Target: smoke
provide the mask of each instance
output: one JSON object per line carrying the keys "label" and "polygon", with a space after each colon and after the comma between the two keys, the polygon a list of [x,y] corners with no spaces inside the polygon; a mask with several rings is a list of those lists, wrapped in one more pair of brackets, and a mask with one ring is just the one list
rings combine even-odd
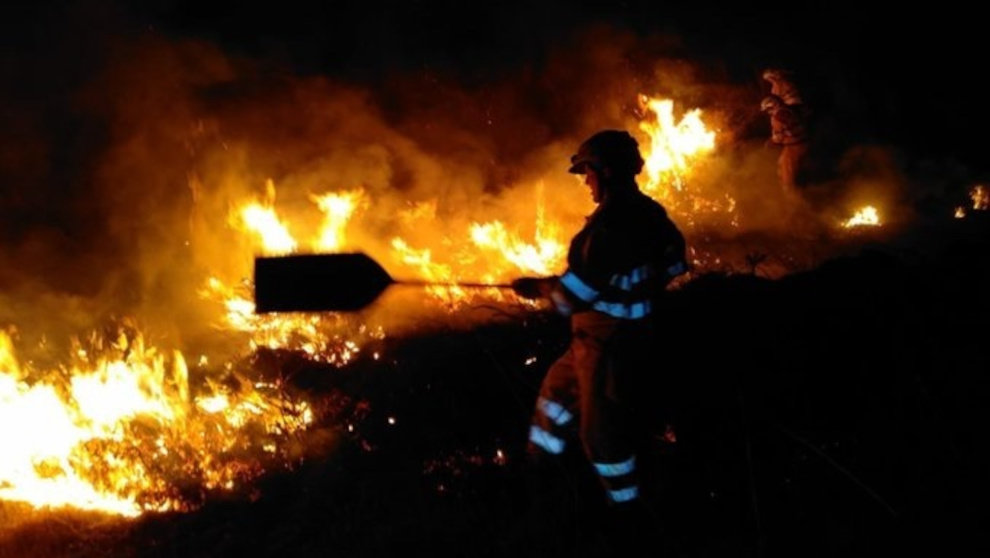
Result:
{"label": "smoke", "polygon": [[[762,92],[754,80],[743,84],[724,67],[694,60],[677,36],[645,37],[600,26],[582,31],[521,66],[499,66],[490,77],[466,82],[436,70],[401,70],[371,84],[317,75],[299,76],[261,61],[222,52],[216,45],[149,32],[104,34],[75,68],[67,46],[55,54],[66,57],[51,72],[69,72],[73,80],[42,79],[5,95],[2,176],[9,186],[4,193],[4,245],[0,249],[1,321],[34,333],[34,338],[91,327],[110,316],[135,316],[154,333],[181,345],[197,345],[214,333],[223,309],[199,296],[207,276],[232,285],[249,278],[257,240],[234,226],[237,207],[250,199],[270,203],[304,245],[315,236],[321,217],[312,195],[361,189],[363,199],[346,230],[348,250],[366,251],[398,278],[419,276],[394,250],[394,238],[455,270],[458,280],[479,280],[481,254],[465,255],[470,224],[500,221],[525,238],[533,238],[539,206],[559,225],[565,242],[593,208],[587,189],[565,170],[569,156],[584,137],[602,128],[625,128],[641,136],[639,94],[673,98],[677,115],[698,107],[719,138],[716,150],[687,181],[702,198],[735,200],[737,218],[699,214],[691,222],[679,221],[691,240],[712,234],[788,233],[800,211],[819,211],[820,205],[782,194],[775,177],[776,152],[764,144],[767,131],[757,108]],[[873,151],[859,150],[843,158],[842,176],[820,197],[858,203],[874,194],[895,204],[903,182],[891,161]],[[40,109],[24,99],[26,90],[62,81],[66,87]],[[509,280],[512,269],[503,269],[497,279]]]}

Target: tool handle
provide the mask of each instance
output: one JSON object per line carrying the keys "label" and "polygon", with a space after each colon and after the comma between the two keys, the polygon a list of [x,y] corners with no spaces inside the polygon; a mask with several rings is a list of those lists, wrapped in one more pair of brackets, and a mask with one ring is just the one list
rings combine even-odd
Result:
{"label": "tool handle", "polygon": [[423,280],[393,280],[393,284],[429,287],[448,287],[452,288],[456,287],[467,288],[487,288],[510,289],[512,288],[511,284],[500,283],[494,284],[475,282],[438,282]]}

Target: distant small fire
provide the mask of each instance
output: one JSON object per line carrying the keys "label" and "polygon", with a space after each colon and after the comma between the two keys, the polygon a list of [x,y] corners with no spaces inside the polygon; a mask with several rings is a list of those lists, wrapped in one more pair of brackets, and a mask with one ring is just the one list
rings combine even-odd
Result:
{"label": "distant small fire", "polygon": [[881,222],[879,212],[874,206],[869,205],[860,209],[850,218],[843,223],[843,228],[868,227],[873,227],[880,226]]}
{"label": "distant small fire", "polygon": [[970,192],[970,196],[973,202],[973,210],[985,210],[990,209],[990,190],[982,185],[975,185]]}
{"label": "distant small fire", "polygon": [[[986,187],[982,185],[974,185],[969,192],[969,196],[972,201],[972,209],[975,211],[984,211],[990,209],[990,190]],[[957,206],[954,213],[954,217],[958,219],[966,218],[967,214],[966,208],[962,206]]]}

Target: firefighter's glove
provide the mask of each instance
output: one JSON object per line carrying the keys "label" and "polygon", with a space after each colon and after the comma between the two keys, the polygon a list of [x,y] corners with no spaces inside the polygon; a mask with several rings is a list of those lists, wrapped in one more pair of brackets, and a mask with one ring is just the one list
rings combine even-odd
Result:
{"label": "firefighter's glove", "polygon": [[548,297],[553,285],[554,278],[523,277],[514,280],[511,284],[513,290],[519,297],[530,299],[536,299]]}

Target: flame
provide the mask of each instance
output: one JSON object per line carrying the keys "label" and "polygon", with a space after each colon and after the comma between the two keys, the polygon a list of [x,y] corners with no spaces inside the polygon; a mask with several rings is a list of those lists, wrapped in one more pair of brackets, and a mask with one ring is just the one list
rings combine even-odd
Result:
{"label": "flame", "polygon": [[469,230],[471,240],[476,247],[502,256],[504,262],[512,264],[514,272],[544,276],[551,275],[560,269],[563,263],[565,252],[560,226],[547,220],[541,187],[538,191],[538,198],[536,212],[536,225],[533,244],[525,242],[518,233],[509,231],[501,221],[495,221],[488,223],[472,223]]}
{"label": "flame", "polygon": [[323,225],[319,236],[315,243],[315,250],[325,252],[338,252],[346,246],[345,233],[345,228],[360,203],[364,200],[365,196],[363,189],[336,193],[329,193],[310,197],[325,214]]}
{"label": "flame", "polygon": [[643,191],[660,202],[683,222],[693,224],[696,215],[703,213],[722,213],[733,215],[731,225],[737,225],[734,215],[736,200],[724,192],[706,194],[691,186],[688,180],[698,163],[714,150],[716,133],[705,125],[700,108],[692,109],[685,112],[679,120],[674,116],[674,101],[669,99],[655,98],[640,94],[639,101],[643,119],[639,124],[640,131],[646,134],[648,139],[641,148],[644,155],[644,169],[646,180],[642,187]]}
{"label": "flame", "polygon": [[139,332],[121,330],[112,342],[94,335],[86,347],[76,340],[70,363],[58,370],[42,371],[19,365],[8,333],[0,332],[0,423],[9,426],[0,430],[0,499],[28,502],[37,507],[72,507],[134,517],[145,511],[183,510],[195,505],[179,489],[188,482],[209,490],[231,490],[264,472],[262,460],[244,457],[253,449],[277,454],[285,436],[308,426],[314,416],[305,402],[292,402],[281,396],[275,385],[255,384],[250,390],[237,390],[226,384],[208,382],[204,392],[193,397],[185,359],[179,351],[167,353],[147,345]]}
{"label": "flame", "polygon": [[231,287],[216,277],[210,277],[200,293],[202,298],[220,303],[226,310],[220,328],[243,333],[248,336],[245,350],[253,351],[259,348],[292,350],[306,353],[311,360],[344,367],[360,353],[362,345],[384,339],[386,334],[381,326],[374,327],[361,323],[357,323],[340,314],[306,314],[284,313],[256,314],[249,284],[243,284],[238,287]]}
{"label": "flame", "polygon": [[[438,199],[418,201],[396,214],[396,223],[417,233],[416,244],[403,236],[394,236],[391,242],[391,264],[410,269],[416,279],[434,284],[426,289],[436,300],[453,307],[478,297],[506,300],[505,291],[468,289],[455,285],[461,281],[496,284],[521,275],[547,276],[562,272],[565,263],[567,230],[576,230],[580,224],[566,225],[549,214],[543,200],[543,183],[537,187],[536,212],[528,216],[468,222],[465,230],[440,232],[437,223]],[[735,224],[735,200],[723,191],[708,195],[691,186],[689,179],[696,165],[715,148],[715,132],[706,126],[701,109],[692,109],[675,118],[673,100],[639,95],[643,117],[638,127],[648,138],[643,144],[646,180],[641,188],[689,225],[698,213],[721,213],[732,215],[731,224]],[[265,201],[247,203],[239,209],[243,229],[260,238],[260,250],[269,254],[284,254],[298,251],[337,252],[348,247],[345,233],[361,207],[375,202],[363,189],[309,196],[324,214],[322,229],[308,245],[293,237],[274,209],[274,183],[267,181]],[[255,318],[248,296],[237,296],[234,289],[214,277],[203,290],[205,297],[221,301],[227,309],[226,326],[253,334],[255,346],[280,347],[291,338],[311,340],[294,345],[315,357],[328,350],[328,362],[347,363],[342,355],[356,351],[317,347],[313,337],[316,325],[298,316]],[[438,231],[422,239],[424,229]]]}
{"label": "flame", "polygon": [[[0,332],[0,424],[31,424],[33,429],[0,428],[0,499],[28,502],[36,506],[70,506],[131,516],[147,511],[191,509],[210,490],[235,490],[273,464],[286,462],[288,437],[307,428],[315,420],[308,404],[288,397],[280,384],[250,381],[229,361],[210,367],[211,358],[203,354],[190,361],[180,352],[155,348],[134,327],[105,338],[95,335],[75,345],[67,363],[49,370],[17,358],[11,334]],[[522,275],[550,275],[564,271],[567,240],[581,225],[576,216],[569,221],[544,205],[542,182],[536,189],[535,204],[525,204],[526,211],[450,223],[437,218],[440,199],[421,200],[392,216],[391,243],[384,262],[425,281],[440,283],[467,281],[494,284]],[[352,315],[255,314],[251,281],[210,273],[198,293],[219,308],[218,329],[239,334],[243,350],[282,349],[301,352],[311,359],[342,367],[364,352],[376,361],[384,356],[366,346],[385,337],[385,331]],[[350,243],[363,232],[362,210],[378,201],[362,188],[311,194],[305,207],[278,205],[274,180],[269,179],[260,198],[233,203],[227,223],[246,239],[245,261],[255,254],[280,255],[305,251],[335,252],[356,248]],[[638,123],[645,162],[643,190],[688,223],[698,213],[735,214],[735,200],[723,192],[705,192],[691,179],[715,147],[716,133],[704,122],[702,110],[692,109],[675,118],[674,101],[641,95],[642,120]],[[503,290],[435,286],[428,290],[435,299],[453,308],[477,298],[524,303]],[[524,365],[533,366],[537,357],[528,357]]]}
{"label": "flame", "polygon": [[875,207],[868,205],[860,209],[849,219],[841,225],[845,228],[849,228],[865,226],[880,226],[881,223],[878,211]]}
{"label": "flame", "polygon": [[970,196],[973,202],[973,210],[985,210],[990,209],[990,192],[984,185],[975,185],[970,192]]}
{"label": "flame", "polygon": [[[287,437],[313,424],[313,413],[307,403],[289,399],[278,384],[246,381],[229,361],[209,370],[210,357],[200,355],[192,372],[182,352],[163,350],[148,344],[136,327],[125,327],[106,340],[97,334],[75,344],[67,363],[46,371],[18,358],[10,334],[0,331],[0,424],[31,424],[33,429],[6,428],[0,432],[0,499],[28,502],[35,506],[70,506],[129,516],[151,511],[192,509],[211,490],[234,490],[285,456]],[[438,199],[421,201],[396,214],[397,224],[419,233],[418,240],[429,245],[417,247],[399,235],[392,238],[389,264],[406,267],[417,278],[434,283],[478,282],[492,284],[522,275],[546,276],[561,272],[565,264],[567,232],[579,228],[552,215],[543,201],[543,184],[537,185],[534,212],[460,223],[457,228],[437,228]],[[227,281],[211,273],[199,293],[221,309],[218,329],[243,334],[246,352],[262,348],[300,351],[312,359],[343,367],[370,343],[385,338],[384,330],[346,315],[256,314],[249,280]],[[297,236],[312,221],[277,205],[274,180],[268,179],[262,197],[234,205],[227,223],[244,234],[255,253],[279,255],[303,251],[334,252],[349,249],[348,231],[359,226],[360,209],[375,202],[362,188],[309,195],[309,199],[321,217],[318,228]],[[690,188],[689,179],[695,161],[714,148],[714,132],[707,130],[698,110],[688,111],[679,121],[674,118],[672,101],[642,97],[648,117],[639,128],[650,137],[645,148],[647,181],[644,191],[685,211],[732,211],[732,198],[706,198]],[[434,285],[428,290],[436,299],[453,307],[478,298],[523,302],[503,290]],[[187,487],[196,487],[198,496],[190,497]],[[213,378],[217,369],[226,379]]]}
{"label": "flame", "polygon": [[[442,244],[455,246],[450,255],[451,264],[437,262],[431,249],[415,249],[402,237],[393,238],[391,245],[397,260],[414,271],[421,280],[439,284],[427,287],[427,291],[440,301],[454,306],[482,297],[498,300],[505,300],[506,293],[497,289],[466,289],[456,285],[460,280],[492,284],[522,275],[548,276],[559,272],[564,265],[565,247],[561,226],[547,218],[543,195],[543,187],[541,183],[536,190],[535,228],[532,242],[527,241],[517,227],[511,228],[500,220],[468,223],[465,237],[471,241],[457,244],[450,238],[444,238]],[[432,219],[435,213],[435,204],[419,204],[401,217],[411,224],[424,219]],[[518,302],[525,302],[513,297]]]}
{"label": "flame", "polygon": [[694,109],[686,112],[678,122],[673,115],[674,102],[669,99],[652,98],[641,94],[640,101],[650,118],[640,123],[640,129],[650,137],[644,166],[648,179],[643,190],[666,198],[666,183],[671,182],[678,191],[684,189],[683,178],[690,168],[690,161],[699,155],[714,149],[715,133],[706,129],[701,117],[701,109]]}
{"label": "flame", "polygon": [[466,300],[468,296],[468,291],[461,287],[456,286],[451,266],[434,262],[430,249],[415,249],[409,246],[407,242],[398,236],[391,240],[391,245],[401,262],[417,270],[424,281],[436,283],[438,285],[427,287],[427,291],[441,301],[451,304]]}
{"label": "flame", "polygon": [[295,252],[297,244],[288,230],[280,221],[273,208],[265,207],[258,203],[251,203],[241,208],[239,215],[247,229],[256,233],[261,240],[265,253],[274,255]]}
{"label": "flame", "polygon": [[[251,285],[246,281],[236,285],[229,285],[218,277],[210,276],[200,291],[200,297],[221,304],[225,311],[221,328],[248,334],[246,350],[253,351],[259,348],[295,350],[306,353],[311,359],[339,366],[349,363],[360,351],[361,346],[370,341],[383,339],[385,335],[381,327],[370,327],[364,324],[356,324],[342,316],[333,314],[315,315],[293,314],[256,314]],[[347,248],[346,229],[359,208],[369,201],[363,189],[359,188],[355,190],[311,195],[310,199],[323,215],[321,227],[308,244],[309,249],[318,252],[337,252]],[[298,251],[300,244],[289,232],[289,228],[278,218],[274,208],[275,192],[274,181],[267,180],[265,202],[245,202],[236,212],[247,226],[237,228],[252,233],[260,240],[260,251],[267,255],[283,255]]]}
{"label": "flame", "polygon": [[543,237],[538,233],[534,244],[530,244],[520,239],[519,235],[508,231],[502,222],[497,220],[490,223],[473,223],[470,228],[470,236],[473,243],[480,248],[494,251],[500,254],[520,271],[538,275],[549,275],[554,272],[563,252],[563,245],[552,238]]}
{"label": "flame", "polygon": [[262,202],[254,201],[246,203],[231,215],[230,224],[236,229],[254,233],[260,239],[264,253],[274,255],[291,253],[297,249],[297,243],[277,215],[273,207],[275,200],[275,187],[273,179],[267,179],[265,186],[265,198]]}
{"label": "flame", "polygon": [[[543,183],[538,184],[534,215],[517,214],[511,218],[467,222],[466,229],[443,231],[437,224],[438,199],[413,202],[407,210],[396,213],[396,224],[415,232],[416,242],[405,236],[393,236],[388,264],[411,270],[413,278],[436,284],[426,289],[436,300],[452,308],[479,297],[506,301],[507,292],[494,289],[467,289],[455,285],[460,282],[496,284],[521,275],[549,276],[564,271],[568,233],[580,228],[578,223],[567,225],[548,213],[543,198]],[[698,213],[723,213],[731,216],[731,224],[735,224],[735,200],[723,191],[708,195],[689,183],[694,166],[715,148],[715,132],[706,126],[701,109],[692,109],[675,118],[673,100],[639,95],[643,117],[638,126],[648,139],[643,145],[646,179],[642,190],[664,204],[676,217],[690,224]],[[316,238],[307,244],[300,242],[279,219],[274,206],[274,184],[268,180],[265,201],[245,204],[240,210],[245,229],[261,239],[260,250],[266,253],[282,254],[298,251],[335,252],[348,248],[345,232],[349,226],[360,227],[360,222],[353,223],[359,208],[375,202],[363,189],[309,196],[324,214],[323,226]],[[227,309],[226,326],[253,334],[253,346],[282,347],[291,338],[297,339],[295,346],[316,357],[322,353],[329,362],[347,363],[343,355],[356,352],[353,348],[344,350],[316,346],[314,323],[296,316],[255,317],[247,294],[235,295],[239,288],[230,287],[214,277],[203,291],[208,298],[221,301]]]}
{"label": "flame", "polygon": [[[135,328],[123,328],[109,340],[93,335],[85,343],[77,342],[67,364],[45,371],[18,359],[9,333],[0,333],[0,424],[32,424],[32,430],[9,428],[0,431],[0,498],[44,506],[71,506],[130,516],[150,511],[191,509],[198,501],[186,493],[187,487],[198,487],[200,500],[206,491],[234,489],[263,472],[285,449],[286,437],[311,425],[314,413],[306,403],[289,399],[278,384],[245,381],[229,361],[218,368],[230,381],[208,377],[210,358],[202,354],[192,375],[202,379],[194,383],[184,354],[152,347]],[[417,247],[399,235],[391,240],[391,264],[409,268],[418,279],[437,283],[476,282],[492,284],[522,275],[550,275],[563,271],[569,226],[546,210],[541,183],[537,186],[534,213],[461,223],[464,228],[426,235],[428,247]],[[256,314],[249,280],[225,281],[215,274],[207,278],[199,295],[218,304],[222,314],[217,327],[244,335],[246,352],[262,348],[300,351],[312,359],[342,366],[353,360],[368,343],[385,338],[384,330],[343,315]],[[310,220],[277,206],[274,180],[268,179],[262,197],[235,205],[227,222],[245,235],[255,252],[274,256],[302,251],[333,252],[349,249],[348,234],[361,210],[375,201],[362,188],[309,195],[309,199],[321,216],[319,227],[297,237]],[[648,180],[644,190],[668,204],[675,203],[684,211],[733,211],[731,198],[706,198],[687,184],[695,161],[714,148],[714,133],[706,129],[699,110],[688,111],[679,121],[674,118],[672,101],[642,97],[648,117],[639,128],[649,136],[645,151]],[[429,289],[436,299],[455,307],[476,297],[523,302],[499,289],[470,289],[438,285]],[[397,214],[397,224],[421,233],[428,222],[437,231],[438,200],[424,200]]]}
{"label": "flame", "polygon": [[[297,252],[300,244],[279,217],[274,208],[275,188],[273,181],[269,179],[266,183],[266,200],[262,202],[252,201],[241,205],[235,213],[236,218],[231,220],[235,228],[253,233],[260,240],[262,252],[267,255],[281,255]],[[367,199],[362,188],[350,191],[332,192],[311,195],[310,198],[323,214],[323,222],[319,233],[309,244],[310,250],[317,252],[338,252],[346,247],[346,227],[357,209]]]}
{"label": "flame", "polygon": [[393,248],[399,255],[402,262],[416,268],[422,272],[422,276],[428,281],[435,282],[449,282],[453,280],[452,271],[449,265],[434,263],[432,260],[431,250],[427,249],[417,250],[410,247],[407,242],[398,237],[392,239],[391,244]]}
{"label": "flame", "polygon": [[[982,185],[974,185],[969,192],[969,196],[972,201],[972,209],[976,211],[984,211],[990,208],[990,189]],[[960,206],[955,209],[954,217],[958,219],[965,218],[967,213],[965,207]]]}

